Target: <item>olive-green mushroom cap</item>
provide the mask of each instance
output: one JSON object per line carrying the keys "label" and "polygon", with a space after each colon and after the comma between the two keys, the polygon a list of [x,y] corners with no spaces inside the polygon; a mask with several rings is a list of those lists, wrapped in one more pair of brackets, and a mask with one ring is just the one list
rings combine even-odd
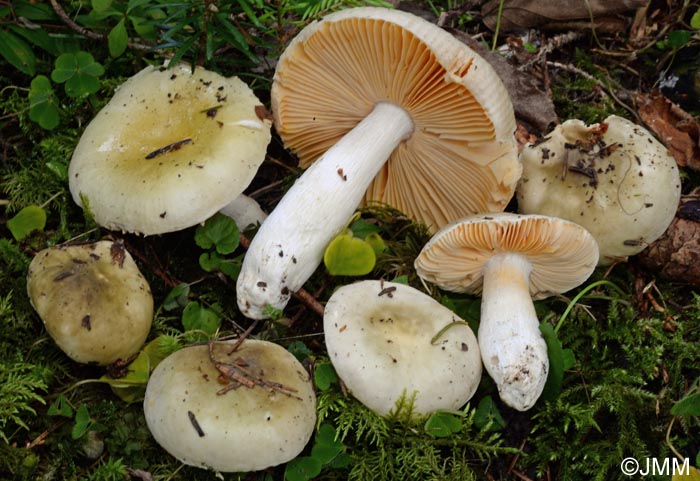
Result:
{"label": "olive-green mushroom cap", "polygon": [[32,304],[42,320],[49,334],[59,347],[73,360],[84,363],[110,364],[118,360],[125,360],[140,350],[149,333],[153,317],[153,300],[150,288],[131,256],[121,243],[109,241],[100,241],[89,244],[52,247],[39,252],[30,263],[27,279],[27,291]]}

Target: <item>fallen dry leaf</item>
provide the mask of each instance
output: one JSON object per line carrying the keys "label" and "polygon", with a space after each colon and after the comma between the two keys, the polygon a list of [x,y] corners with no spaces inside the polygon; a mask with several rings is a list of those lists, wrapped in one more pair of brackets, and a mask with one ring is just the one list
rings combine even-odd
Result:
{"label": "fallen dry leaf", "polygon": [[638,113],[646,125],[671,152],[679,166],[691,168],[695,170],[700,170],[700,125],[695,118],[667,98],[657,89],[648,94],[637,94],[636,99]]}
{"label": "fallen dry leaf", "polygon": [[656,273],[663,279],[695,285],[700,285],[700,190],[681,198],[677,214],[663,236],[655,241],[639,255],[638,259],[644,267]]}
{"label": "fallen dry leaf", "polygon": [[[575,20],[585,20],[590,22],[591,16],[596,22],[602,17],[612,17],[617,14],[644,6],[648,2],[644,0],[621,0],[612,2],[608,0],[560,0],[556,2],[544,2],[540,0],[505,0],[503,7],[500,28],[501,32]],[[490,30],[495,30],[500,0],[491,0],[484,5],[481,11],[484,23]]]}

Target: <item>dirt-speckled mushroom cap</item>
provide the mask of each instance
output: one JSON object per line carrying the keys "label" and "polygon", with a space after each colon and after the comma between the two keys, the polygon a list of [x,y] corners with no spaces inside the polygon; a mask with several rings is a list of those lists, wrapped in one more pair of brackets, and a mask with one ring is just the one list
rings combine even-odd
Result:
{"label": "dirt-speckled mushroom cap", "polygon": [[[211,356],[207,345],[186,347],[170,355],[157,366],[150,377],[145,394],[144,409],[147,424],[154,438],[165,450],[185,464],[223,472],[243,472],[260,470],[286,462],[294,458],[303,450],[314,430],[316,418],[316,407],[314,390],[308,373],[290,352],[278,345],[267,341],[245,340],[235,352],[230,352],[236,341],[215,342]],[[292,396],[257,385],[253,387],[241,386],[222,393],[222,388],[231,387],[223,381],[211,358],[219,362],[233,365],[237,359],[243,360],[246,370],[268,382],[276,382],[295,390]]]}
{"label": "dirt-speckled mushroom cap", "polygon": [[153,301],[150,288],[131,256],[122,244],[109,241],[100,241],[96,243],[53,247],[39,251],[30,264],[27,277],[27,291],[32,304],[42,320],[50,336],[71,359],[83,363],[110,364],[120,359],[125,360],[140,350],[150,330],[153,316]]}
{"label": "dirt-speckled mushroom cap", "polygon": [[170,69],[147,67],[129,79],[119,87],[110,101],[87,126],[73,154],[69,168],[69,186],[75,202],[89,209],[97,223],[109,229],[148,234],[158,234],[187,228],[205,220],[238,196],[249,184],[264,158],[270,138],[271,123],[263,106],[248,86],[236,77],[227,78],[198,67],[193,74],[188,66],[179,65]]}
{"label": "dirt-speckled mushroom cap", "polygon": [[534,299],[542,299],[554,294],[565,292],[577,286],[590,276],[598,263],[598,248],[594,238],[582,227],[570,221],[541,215],[520,215],[508,213],[496,213],[468,217],[443,228],[425,245],[415,262],[415,267],[420,277],[449,291],[479,294],[482,287],[482,273],[484,266],[493,255],[512,253],[525,257],[533,267],[530,276],[530,293]]}
{"label": "dirt-speckled mushroom cap", "polygon": [[595,238],[599,245],[601,264],[609,264],[616,258],[625,257],[639,253],[649,244],[661,236],[672,221],[680,200],[681,182],[676,162],[668,150],[645,129],[621,117],[611,116],[601,123],[588,126],[579,120],[569,120],[558,126],[542,142],[527,145],[522,152],[523,175],[517,190],[518,208],[521,213],[550,215],[567,219],[584,226]]}
{"label": "dirt-speckled mushroom cap", "polygon": [[482,366],[477,340],[470,328],[450,310],[429,296],[407,285],[369,280],[343,286],[336,290],[327,303],[324,312],[324,332],[328,353],[336,371],[354,397],[380,415],[386,415],[396,408],[396,404],[404,395],[407,400],[415,395],[413,407],[417,413],[428,413],[441,409],[458,409],[472,397],[480,382]]}
{"label": "dirt-speckled mushroom cap", "polygon": [[286,146],[297,154],[303,167],[307,167],[360,122],[380,102],[392,103],[406,110],[414,124],[414,132],[396,148],[367,191],[366,200],[381,201],[397,208],[435,230],[451,221],[469,214],[503,210],[512,196],[521,171],[514,139],[515,122],[512,104],[503,83],[488,63],[467,46],[439,27],[407,12],[373,7],[359,7],[333,13],[306,27],[285,50],[276,68],[272,90],[272,108],[276,127]]}

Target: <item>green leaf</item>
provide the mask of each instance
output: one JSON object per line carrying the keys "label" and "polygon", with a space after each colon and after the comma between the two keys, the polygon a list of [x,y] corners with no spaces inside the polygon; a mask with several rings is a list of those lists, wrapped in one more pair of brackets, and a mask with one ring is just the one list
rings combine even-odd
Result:
{"label": "green leaf", "polygon": [[354,236],[359,238],[364,239],[371,234],[377,234],[380,232],[380,228],[376,225],[363,219],[360,219],[354,222],[353,222],[350,228]]}
{"label": "green leaf", "polygon": [[23,40],[9,31],[4,30],[0,30],[0,54],[14,67],[21,72],[30,76],[34,76],[36,71],[36,58],[30,46]]}
{"label": "green leaf", "polygon": [[375,255],[379,255],[385,251],[387,247],[386,244],[378,233],[369,233],[363,240],[370,245],[374,251]]}
{"label": "green leaf", "polygon": [[47,411],[48,416],[61,416],[69,418],[73,416],[73,410],[70,405],[62,394],[51,404],[51,405]]}
{"label": "green leaf", "polygon": [[670,413],[673,415],[683,415],[700,416],[700,393],[695,393],[675,403],[671,408]]}
{"label": "green leaf", "polygon": [[126,50],[128,41],[128,36],[125,24],[125,20],[123,17],[111,30],[108,35],[108,47],[111,56],[115,58],[120,56]]}
{"label": "green leaf", "polygon": [[126,12],[129,13],[133,10],[144,5],[148,5],[153,0],[129,0],[127,6]]}
{"label": "green leaf", "polygon": [[45,165],[49,171],[53,172],[57,176],[60,181],[67,182],[68,180],[68,165],[63,161],[55,160],[51,160],[47,162],[46,161]]}
{"label": "green leaf", "polygon": [[506,423],[491,396],[485,396],[479,403],[474,415],[474,423],[479,429],[483,429],[490,425],[490,430],[500,430],[506,427]]}
{"label": "green leaf", "polygon": [[302,341],[297,340],[290,343],[287,349],[292,354],[301,362],[313,355],[313,351],[308,348]]}
{"label": "green leaf", "polygon": [[155,40],[156,36],[156,30],[152,22],[148,19],[143,17],[135,16],[129,16],[129,20],[130,20],[135,31],[138,35],[146,39]]}
{"label": "green leaf", "polygon": [[166,311],[170,311],[178,308],[183,307],[188,304],[188,298],[190,290],[189,284],[185,283],[180,283],[171,290],[166,296],[163,303],[163,307]]}
{"label": "green leaf", "polygon": [[28,236],[32,232],[36,230],[41,231],[45,227],[46,221],[46,213],[42,207],[31,205],[22,209],[12,218],[7,221],[7,226],[15,239],[15,240],[20,241]]}
{"label": "green leaf", "polygon": [[316,433],[314,444],[311,452],[311,456],[316,459],[322,464],[326,464],[330,462],[339,454],[344,450],[344,446],[337,438],[337,434],[335,428],[329,424],[322,424],[319,428],[317,435]]}
{"label": "green leaf", "polygon": [[216,251],[202,253],[199,258],[199,263],[203,270],[210,272],[218,270],[234,280],[236,280],[241,270],[243,254],[232,259],[227,259],[219,255]]}
{"label": "green leaf", "polygon": [[41,28],[31,29],[18,27],[13,25],[7,26],[12,32],[49,53],[54,56],[58,56],[59,52],[57,43],[54,37],[51,37],[47,31]]}
{"label": "green leaf", "polygon": [[683,47],[688,44],[692,37],[692,33],[687,30],[677,30],[669,32],[668,37],[668,46],[674,49]]}
{"label": "green leaf", "polygon": [[58,126],[60,121],[58,104],[50,81],[46,76],[40,75],[32,80],[28,96],[29,100],[29,117],[32,121],[36,122],[43,128],[47,130],[51,130]]}
{"label": "green leaf", "polygon": [[400,284],[407,285],[409,284],[409,280],[407,275],[402,275],[394,278],[391,282]]}
{"label": "green leaf", "polygon": [[289,462],[286,466],[284,475],[286,481],[307,481],[314,478],[320,474],[322,467],[322,463],[318,460],[312,457],[298,457]]}
{"label": "green leaf", "polygon": [[103,12],[107,10],[111,7],[112,4],[112,0],[92,0],[92,6],[95,11],[99,12]]}
{"label": "green leaf", "polygon": [[56,14],[49,4],[50,3],[23,1],[12,1],[12,7],[17,17],[22,17],[32,21],[56,20]]}
{"label": "green leaf", "polygon": [[441,411],[433,412],[425,423],[424,429],[427,434],[434,437],[448,437],[461,431],[462,427],[462,422],[460,418],[452,413]]}
{"label": "green leaf", "polygon": [[54,82],[61,83],[65,83],[65,90],[67,95],[74,98],[89,95],[99,90],[100,84],[98,79],[104,72],[102,65],[96,62],[90,53],[82,51],[75,53],[66,53],[59,56],[55,62],[55,67],[51,74],[51,78]]}
{"label": "green leaf", "polygon": [[194,301],[188,304],[183,311],[182,318],[182,323],[184,328],[189,331],[194,330],[202,331],[211,337],[221,326],[221,319],[219,315],[212,310],[202,306],[198,302]]}
{"label": "green leaf", "polygon": [[565,369],[570,368],[566,364],[571,362],[571,358],[573,357],[573,353],[569,350],[569,354],[565,354],[564,350],[553,328],[550,324],[543,322],[539,327],[547,346],[549,362],[549,371],[546,383],[540,399],[547,401],[555,400],[559,395],[561,391]]}
{"label": "green leaf", "polygon": [[333,239],[326,249],[324,255],[324,263],[329,273],[333,275],[352,276],[356,276],[365,275],[371,272],[376,262],[376,256],[374,250],[368,243],[363,240],[344,233]]}
{"label": "green leaf", "polygon": [[198,226],[195,233],[195,241],[200,248],[207,249],[214,247],[218,253],[224,255],[232,253],[238,247],[240,240],[240,234],[238,228],[233,220],[227,216],[217,213],[206,221],[203,225]]}
{"label": "green leaf", "polygon": [[121,399],[125,402],[130,403],[135,402],[143,398],[151,367],[149,355],[145,352],[141,351],[135,360],[128,365],[128,373],[123,377],[116,379],[103,375],[100,380],[109,384],[113,392]]}
{"label": "green leaf", "polygon": [[91,428],[92,422],[86,404],[81,404],[78,408],[76,412],[75,419],[75,423],[72,429],[71,434],[72,439],[76,440],[80,438]]}
{"label": "green leaf", "polygon": [[700,29],[700,7],[699,9],[695,11],[690,20],[690,24],[691,28],[696,29]]}
{"label": "green leaf", "polygon": [[314,383],[321,391],[325,391],[329,389],[331,385],[338,382],[338,375],[330,362],[320,362],[314,366]]}

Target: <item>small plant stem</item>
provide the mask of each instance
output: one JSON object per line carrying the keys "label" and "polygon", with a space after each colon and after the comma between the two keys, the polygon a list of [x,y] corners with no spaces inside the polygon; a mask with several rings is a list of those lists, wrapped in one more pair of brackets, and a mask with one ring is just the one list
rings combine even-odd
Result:
{"label": "small plant stem", "polygon": [[492,46],[492,50],[496,50],[497,44],[500,28],[503,10],[505,0],[500,0],[497,15],[496,24]]}
{"label": "small plant stem", "polygon": [[589,292],[597,287],[602,285],[606,285],[612,288],[622,295],[625,295],[624,291],[619,287],[615,284],[610,281],[606,280],[599,280],[587,286],[578,293],[572,300],[567,307],[554,328],[554,332],[557,333],[563,324],[564,320],[566,319],[570,312],[580,299],[584,296]]}
{"label": "small plant stem", "polygon": [[[63,22],[70,28],[76,32],[88,38],[95,40],[103,41],[107,39],[107,36],[99,34],[79,25],[72,20],[59,3],[58,0],[49,0],[54,11]],[[145,51],[152,51],[156,47],[136,42],[128,41],[127,44],[129,48]]]}
{"label": "small plant stem", "polygon": [[430,341],[431,345],[435,345],[439,338],[443,336],[449,329],[457,325],[468,325],[467,321],[454,321],[449,323],[442,328],[432,337]]}

